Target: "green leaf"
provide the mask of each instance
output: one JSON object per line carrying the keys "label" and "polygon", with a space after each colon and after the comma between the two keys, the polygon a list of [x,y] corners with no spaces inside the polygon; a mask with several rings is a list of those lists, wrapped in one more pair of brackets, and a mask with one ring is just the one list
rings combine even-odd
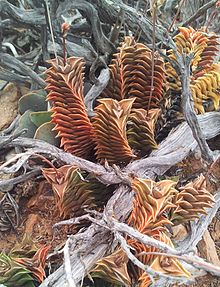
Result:
{"label": "green leaf", "polygon": [[36,112],[32,112],[30,115],[31,121],[38,127],[39,127],[43,124],[47,122],[50,122],[51,118],[52,112],[48,111],[40,111]]}
{"label": "green leaf", "polygon": [[19,106],[19,111],[21,114],[26,113],[24,112],[28,110],[37,111],[45,111],[47,110],[46,93],[44,90],[38,90],[40,91],[31,92],[21,97],[18,104]]}
{"label": "green leaf", "polygon": [[16,262],[10,257],[3,253],[1,253],[0,256],[0,284],[4,284],[7,287],[34,287],[34,280],[31,275],[31,272],[25,268],[25,267],[20,264]]}
{"label": "green leaf", "polygon": [[27,131],[24,135],[24,137],[33,138],[35,133],[37,129],[36,125],[31,121],[30,115],[32,112],[31,110],[27,110],[21,117],[19,120],[19,124],[17,130],[15,131],[19,131],[23,129],[27,129]]}
{"label": "green leaf", "polygon": [[38,128],[37,129],[34,136],[35,139],[39,139],[49,143],[56,146],[59,146],[60,142],[60,139],[56,138],[57,132],[55,131],[53,131],[53,129],[55,126],[54,124],[50,122],[47,122],[43,124]]}

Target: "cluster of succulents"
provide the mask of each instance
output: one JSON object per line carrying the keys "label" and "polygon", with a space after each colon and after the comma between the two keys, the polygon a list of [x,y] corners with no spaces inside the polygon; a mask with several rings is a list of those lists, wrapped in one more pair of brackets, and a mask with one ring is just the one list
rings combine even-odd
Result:
{"label": "cluster of succulents", "polygon": [[[163,111],[161,107],[167,94],[173,91],[181,93],[178,76],[174,69],[159,56],[144,45],[136,42],[132,37],[126,37],[113,58],[110,68],[110,81],[97,101],[94,110],[95,115],[90,118],[87,114],[83,93],[84,63],[82,59],[74,57],[68,58],[64,61],[60,59],[51,61],[51,66],[46,73],[46,77],[48,95],[47,100],[51,103],[52,121],[55,125],[54,129],[61,141],[61,146],[66,151],[83,158],[105,164],[124,166],[128,163],[148,154],[153,149],[157,149],[156,134],[156,124]],[[169,228],[174,224],[178,224],[195,219],[213,205],[214,197],[206,188],[206,179],[202,176],[180,188],[176,188],[177,183],[171,180],[164,180],[157,182],[150,179],[133,178],[131,188],[134,192],[133,207],[127,223],[139,231],[173,247],[169,234]],[[207,99],[213,100],[213,108],[217,109],[219,105],[209,93],[218,93],[217,89],[219,73],[218,68],[219,64],[213,62],[216,54],[216,39],[214,35],[208,36],[192,29],[181,28],[179,34],[174,38],[179,53],[195,53],[192,63],[192,94],[197,112],[205,112],[203,108]],[[51,183],[61,215],[65,218],[71,215],[76,216],[83,213],[86,207],[98,208],[98,197],[103,198],[108,194],[106,185],[98,189],[96,181],[94,188],[89,175],[74,166],[64,166],[57,170],[52,168],[43,170],[44,177]],[[113,253],[101,259],[91,271],[91,276],[102,278],[114,284],[129,286],[136,282],[141,286],[150,286],[151,280],[147,273],[133,264],[119,246]],[[146,253],[159,250],[153,247],[147,246],[131,238],[126,237],[127,244],[131,246],[134,254],[142,263],[148,265],[156,271],[175,276],[191,276],[177,259]],[[198,83],[205,78],[211,79],[210,73],[216,76],[207,86],[210,91],[206,94],[203,86]],[[205,95],[198,101],[194,93],[194,89],[198,89]],[[200,70],[201,64],[207,64],[203,76]],[[168,51],[168,56],[174,60],[173,51]],[[154,72],[152,82],[152,68]]]}
{"label": "cluster of succulents", "polygon": [[[109,67],[110,71],[110,81],[95,104],[94,115],[89,118],[84,100],[84,70],[85,64],[82,58],[74,57],[63,59],[59,58],[50,61],[51,66],[46,72],[46,91],[38,91],[32,92],[22,97],[19,102],[19,109],[21,116],[18,129],[27,128],[26,136],[47,141],[62,148],[67,152],[82,158],[95,161],[101,164],[118,165],[122,167],[131,162],[149,154],[152,150],[157,148],[157,126],[163,115],[164,110],[170,111],[175,93],[181,95],[181,87],[178,75],[171,65],[163,60],[157,52],[153,52],[143,44],[136,42],[133,37],[126,37],[115,55]],[[134,193],[133,206],[131,213],[126,223],[141,232],[169,245],[174,246],[169,236],[169,227],[194,219],[206,212],[206,208],[212,207],[214,199],[211,193],[207,190],[205,177],[201,176],[181,188],[176,187],[177,183],[171,180],[156,181],[135,177],[131,179],[131,189]],[[192,78],[191,85],[194,106],[198,113],[205,112],[207,102],[211,102],[211,109],[219,109],[219,100],[220,68],[219,63],[214,63],[217,50],[217,37],[213,34],[209,34],[189,28],[180,28],[179,34],[174,38],[179,53],[186,54],[194,53],[194,57],[191,61]],[[86,208],[101,209],[113,192],[115,186],[107,186],[101,183],[91,174],[80,169],[76,166],[65,165],[58,168],[44,168],[42,171],[45,178],[51,185],[54,193],[56,204],[62,218],[75,217],[84,214]],[[121,248],[117,247],[113,253],[101,259],[91,271],[91,276],[102,278],[114,284],[128,286],[137,283],[141,286],[150,286],[151,280],[147,273],[133,264]],[[18,282],[25,282],[23,286],[33,286],[33,280],[42,281],[45,275],[44,270],[45,258],[49,247],[42,247],[31,257],[26,257],[1,254],[1,261],[0,282],[9,286],[20,286]],[[146,253],[158,251],[155,247],[147,246],[131,238],[126,237],[127,244],[131,246],[134,254],[142,263],[157,271],[174,276],[191,276],[177,259]],[[168,57],[175,60],[174,51],[168,51]],[[164,117],[165,125],[169,126],[167,122],[168,117]],[[178,113],[181,113],[178,101]]]}

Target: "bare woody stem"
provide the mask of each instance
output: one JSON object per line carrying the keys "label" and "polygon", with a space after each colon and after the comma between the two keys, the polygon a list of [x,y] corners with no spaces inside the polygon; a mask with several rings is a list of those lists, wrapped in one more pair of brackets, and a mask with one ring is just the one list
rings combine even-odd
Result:
{"label": "bare woody stem", "polygon": [[194,137],[197,142],[200,149],[201,150],[202,158],[209,163],[213,162],[213,157],[212,152],[209,147],[206,141],[203,133],[198,122],[194,108],[191,89],[190,88],[190,64],[192,55],[185,56],[181,55],[177,52],[176,53],[176,58],[177,60],[179,73],[182,86],[182,105],[183,113],[185,117],[186,121],[191,129],[192,133]]}

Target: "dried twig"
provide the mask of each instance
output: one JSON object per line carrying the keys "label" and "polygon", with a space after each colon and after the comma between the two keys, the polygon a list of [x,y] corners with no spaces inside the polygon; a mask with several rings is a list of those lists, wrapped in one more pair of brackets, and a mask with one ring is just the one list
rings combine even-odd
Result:
{"label": "dried twig", "polygon": [[183,56],[179,54],[180,53],[174,51],[177,61],[179,69],[180,78],[182,85],[182,102],[183,112],[186,120],[192,131],[194,137],[198,144],[201,151],[202,156],[207,162],[211,163],[213,160],[213,155],[206,141],[203,133],[199,125],[194,108],[192,96],[192,92],[190,88],[190,64],[192,55],[187,56]]}
{"label": "dried twig", "polygon": [[174,255],[169,253],[155,252],[142,252],[142,253],[138,255],[145,255],[143,254],[149,255],[153,255],[164,256],[178,259],[184,261],[189,264],[190,264],[194,267],[205,271],[211,273],[211,274],[216,276],[220,276],[220,267],[214,265],[210,263],[206,262],[201,258],[197,256],[189,255]]}
{"label": "dried twig", "polygon": [[94,115],[93,108],[93,104],[97,97],[99,97],[99,96],[107,85],[110,78],[110,76],[109,69],[107,68],[102,70],[98,78],[98,84],[94,84],[86,95],[85,98],[85,106],[86,104],[88,114],[90,117]]}
{"label": "dried twig", "polygon": [[219,0],[210,0],[212,1],[207,1],[209,2],[205,4],[197,10],[195,14],[194,14],[185,21],[186,22],[181,23],[181,26],[187,26],[195,20],[202,15],[209,9],[215,5],[218,1]]}
{"label": "dried twig", "polygon": [[19,8],[13,5],[7,1],[5,0],[1,0],[0,3],[0,11],[1,15],[6,15],[12,18],[18,22],[35,26],[38,25],[46,24],[43,12],[43,9],[29,9],[25,10],[21,8]]}
{"label": "dried twig", "polygon": [[95,44],[97,48],[97,50],[103,54],[108,53],[112,53],[115,49],[112,43],[108,40],[103,31],[99,18],[97,10],[96,10],[94,5],[91,4],[84,0],[75,0],[74,2],[66,0],[62,3],[62,7],[64,7],[64,11],[62,11],[62,13],[66,13],[71,10],[75,9],[79,9],[79,10],[84,12],[86,17],[91,25]]}
{"label": "dried twig", "polygon": [[182,283],[186,283],[190,280],[188,278],[186,279],[185,277],[175,276],[175,277],[171,275],[165,274],[161,272],[156,271],[149,266],[148,266],[144,264],[134,256],[130,250],[131,247],[128,245],[124,237],[119,234],[115,234],[115,238],[119,241],[122,248],[125,252],[128,257],[131,261],[131,262],[137,266],[141,269],[145,271],[150,277],[153,284],[154,284],[154,277],[168,278],[175,281],[184,284]]}
{"label": "dried twig", "polygon": [[36,73],[34,71],[19,60],[12,56],[6,53],[0,53],[0,64],[6,66],[10,69],[12,69],[24,75],[29,77],[41,87],[45,87],[46,85],[45,81]]}
{"label": "dried twig", "polygon": [[1,180],[0,183],[0,190],[4,190],[3,191],[6,189],[7,191],[11,190],[14,186],[15,185],[17,184],[25,181],[35,177],[41,173],[41,168],[37,168],[35,169],[30,171],[26,173],[20,175],[14,178],[9,179],[5,180]]}
{"label": "dried twig", "polygon": [[64,267],[67,279],[67,281],[69,285],[69,287],[76,287],[76,285],[74,279],[72,277],[72,272],[70,256],[69,246],[71,242],[71,238],[72,237],[68,238],[66,242],[63,250],[64,254]]}

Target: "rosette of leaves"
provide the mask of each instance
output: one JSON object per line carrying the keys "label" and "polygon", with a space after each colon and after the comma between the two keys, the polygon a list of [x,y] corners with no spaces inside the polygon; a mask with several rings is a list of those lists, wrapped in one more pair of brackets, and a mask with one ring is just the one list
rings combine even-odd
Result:
{"label": "rosette of leaves", "polygon": [[[162,228],[162,223],[171,224],[167,217],[166,219],[164,216],[165,211],[175,206],[172,202],[172,200],[176,192],[177,192],[175,188],[176,182],[169,180],[164,180],[157,182],[147,179],[135,178],[132,182],[132,188],[135,193],[135,196],[133,202],[133,209],[128,221],[129,225],[133,226],[139,230],[144,230],[148,228],[151,224],[155,230],[157,226]],[[159,220],[162,219],[162,221]]]}
{"label": "rosette of leaves", "polygon": [[157,147],[157,142],[156,144],[154,133],[155,135],[155,126],[158,116],[160,112],[160,109],[151,109],[148,113],[147,110],[141,109],[132,109],[132,111],[129,117],[128,128],[127,133],[129,145],[134,149],[135,149],[140,156],[143,156],[149,153],[152,149],[156,149]]}
{"label": "rosette of leaves", "polygon": [[58,58],[58,60],[54,59],[50,61],[51,67],[46,72],[47,77],[46,79],[47,85],[46,89],[49,93],[46,99],[52,103],[52,121],[55,125],[54,131],[57,131],[57,135],[61,140],[61,147],[63,147],[65,151],[69,152],[77,156],[85,158],[90,158],[94,148],[93,139],[93,130],[92,125],[88,117],[84,101],[83,94],[84,64],[83,58],[71,57],[64,61]]}
{"label": "rosette of leaves", "polygon": [[32,91],[22,96],[19,100],[18,107],[19,105],[19,111],[21,115],[20,119],[19,119],[17,131],[18,130],[26,129],[25,137],[28,137],[42,140],[55,145],[59,145],[59,140],[55,139],[56,135],[56,132],[52,130],[54,128],[54,124],[50,123],[51,119],[52,112],[47,110],[46,93],[44,90],[35,90],[37,91]]}
{"label": "rosette of leaves", "polygon": [[[158,108],[163,95],[163,87],[165,78],[164,63],[161,57],[156,52],[152,56],[152,51],[143,44],[135,42],[134,38],[127,36],[118,49],[119,51],[114,56],[110,68],[111,75],[109,83],[101,96],[116,99],[119,101],[123,99],[136,97],[133,107],[136,108],[141,108],[145,109]],[[152,84],[152,68],[153,70],[153,87]],[[154,62],[152,58],[152,57],[154,57]]]}
{"label": "rosette of leaves", "polygon": [[[201,113],[204,113],[206,109],[207,111],[216,110],[219,108],[220,94],[220,63],[219,63],[214,64],[210,65],[209,69],[200,76],[196,75],[196,78],[192,80],[191,84],[192,96],[194,100],[194,105],[197,110]],[[203,102],[206,101],[206,103]]]}
{"label": "rosette of leaves", "polygon": [[50,248],[50,246],[44,246],[39,249],[36,252],[33,257],[29,258],[30,257],[14,257],[12,258],[14,262],[18,263],[23,266],[28,270],[29,270],[32,277],[39,282],[42,282],[46,276],[44,268],[45,268],[45,265],[46,257]]}
{"label": "rosette of leaves", "polygon": [[91,276],[101,278],[114,284],[121,286],[121,285],[126,286],[131,286],[131,281],[127,268],[128,258],[124,251],[120,248],[118,248],[118,249],[108,256],[105,257],[101,259],[97,262],[95,267],[91,270]]}
{"label": "rosette of leaves", "polygon": [[35,285],[33,281],[33,277],[31,275],[31,271],[30,271],[22,265],[13,260],[12,258],[1,252],[0,257],[0,284],[4,284],[7,287],[35,287]]}
{"label": "rosette of leaves", "polygon": [[179,188],[179,193],[176,194],[173,201],[176,207],[172,210],[171,218],[172,222],[178,224],[186,221],[193,220],[197,218],[202,214],[207,214],[206,209],[212,207],[215,201],[213,195],[207,190],[205,177],[201,174],[198,178],[188,183],[184,186]]}
{"label": "rosette of leaves", "polygon": [[55,195],[55,199],[61,216],[65,218],[70,216],[70,214],[75,217],[79,216],[83,214],[85,208],[93,208],[102,206],[104,202],[108,200],[111,195],[113,191],[113,186],[106,186],[98,181],[93,177],[87,173],[79,170],[76,166],[66,165],[57,169],[53,168],[45,168],[42,170],[44,176],[51,185]]}
{"label": "rosette of leaves", "polygon": [[126,132],[126,126],[127,122],[131,109],[134,99],[124,99],[120,101],[115,100],[111,99],[103,99],[99,100],[100,104],[94,109],[96,114],[93,119],[94,135],[96,154],[97,159],[102,163],[104,163],[106,159],[110,164],[118,163],[116,164],[123,164],[128,163],[131,159],[135,157],[128,143]]}

